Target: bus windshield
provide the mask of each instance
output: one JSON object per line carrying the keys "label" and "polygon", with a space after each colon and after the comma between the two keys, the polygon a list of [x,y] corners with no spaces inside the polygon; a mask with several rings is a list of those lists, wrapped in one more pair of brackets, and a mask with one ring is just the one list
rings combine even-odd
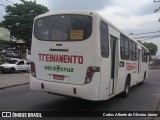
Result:
{"label": "bus windshield", "polygon": [[85,40],[89,38],[92,32],[92,18],[91,16],[79,15],[75,15],[71,14],[73,15],[56,15],[40,18],[35,21],[34,34],[36,38],[40,40],[53,41],[76,41]]}

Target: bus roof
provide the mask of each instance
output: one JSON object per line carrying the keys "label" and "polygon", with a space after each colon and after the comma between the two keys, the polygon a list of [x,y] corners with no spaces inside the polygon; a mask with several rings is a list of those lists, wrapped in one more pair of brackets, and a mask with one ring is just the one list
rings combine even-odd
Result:
{"label": "bus roof", "polygon": [[136,40],[120,30],[119,28],[114,25],[109,21],[104,18],[103,16],[98,13],[94,11],[79,10],[68,10],[66,11],[53,11],[55,12],[51,11],[47,12],[43,14],[37,16],[35,19],[48,16],[62,14],[77,14],[88,15],[92,16],[90,15],[94,15],[98,17],[99,17],[105,21],[103,22],[105,22],[110,26],[114,28],[116,30],[122,34],[126,36],[130,39],[132,40],[142,47],[143,47],[148,50],[148,49]]}
{"label": "bus roof", "polygon": [[81,10],[83,11],[75,10],[69,10],[65,11],[50,11],[43,14],[37,16],[36,18],[38,18],[52,15],[65,14],[79,14],[88,15],[97,14],[98,16],[98,13],[97,12],[89,11]]}

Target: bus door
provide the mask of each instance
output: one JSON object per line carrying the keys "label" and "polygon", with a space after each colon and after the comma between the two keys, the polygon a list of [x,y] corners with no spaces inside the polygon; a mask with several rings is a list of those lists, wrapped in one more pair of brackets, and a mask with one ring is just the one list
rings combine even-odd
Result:
{"label": "bus door", "polygon": [[110,49],[111,53],[111,67],[110,82],[110,88],[109,93],[111,94],[115,92],[116,88],[116,81],[118,77],[118,64],[117,66],[118,60],[118,49],[117,38],[113,36],[110,36],[110,47],[111,51]]}
{"label": "bus door", "polygon": [[140,80],[141,76],[141,51],[142,50],[138,49],[138,80]]}

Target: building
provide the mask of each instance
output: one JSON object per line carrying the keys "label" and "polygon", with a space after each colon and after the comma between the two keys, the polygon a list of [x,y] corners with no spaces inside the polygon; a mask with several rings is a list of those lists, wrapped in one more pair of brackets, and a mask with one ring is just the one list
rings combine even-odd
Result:
{"label": "building", "polygon": [[9,30],[5,28],[0,27],[0,49],[8,48],[9,47],[10,39],[10,30]]}

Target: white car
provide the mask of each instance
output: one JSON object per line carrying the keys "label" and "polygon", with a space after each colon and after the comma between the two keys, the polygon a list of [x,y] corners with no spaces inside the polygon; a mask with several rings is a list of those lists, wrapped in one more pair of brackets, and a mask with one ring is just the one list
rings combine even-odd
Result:
{"label": "white car", "polygon": [[10,59],[12,60],[8,60],[8,62],[0,65],[0,69],[2,72],[3,73],[7,72],[12,73],[16,71],[29,71],[29,62],[25,61],[27,60],[19,59]]}

